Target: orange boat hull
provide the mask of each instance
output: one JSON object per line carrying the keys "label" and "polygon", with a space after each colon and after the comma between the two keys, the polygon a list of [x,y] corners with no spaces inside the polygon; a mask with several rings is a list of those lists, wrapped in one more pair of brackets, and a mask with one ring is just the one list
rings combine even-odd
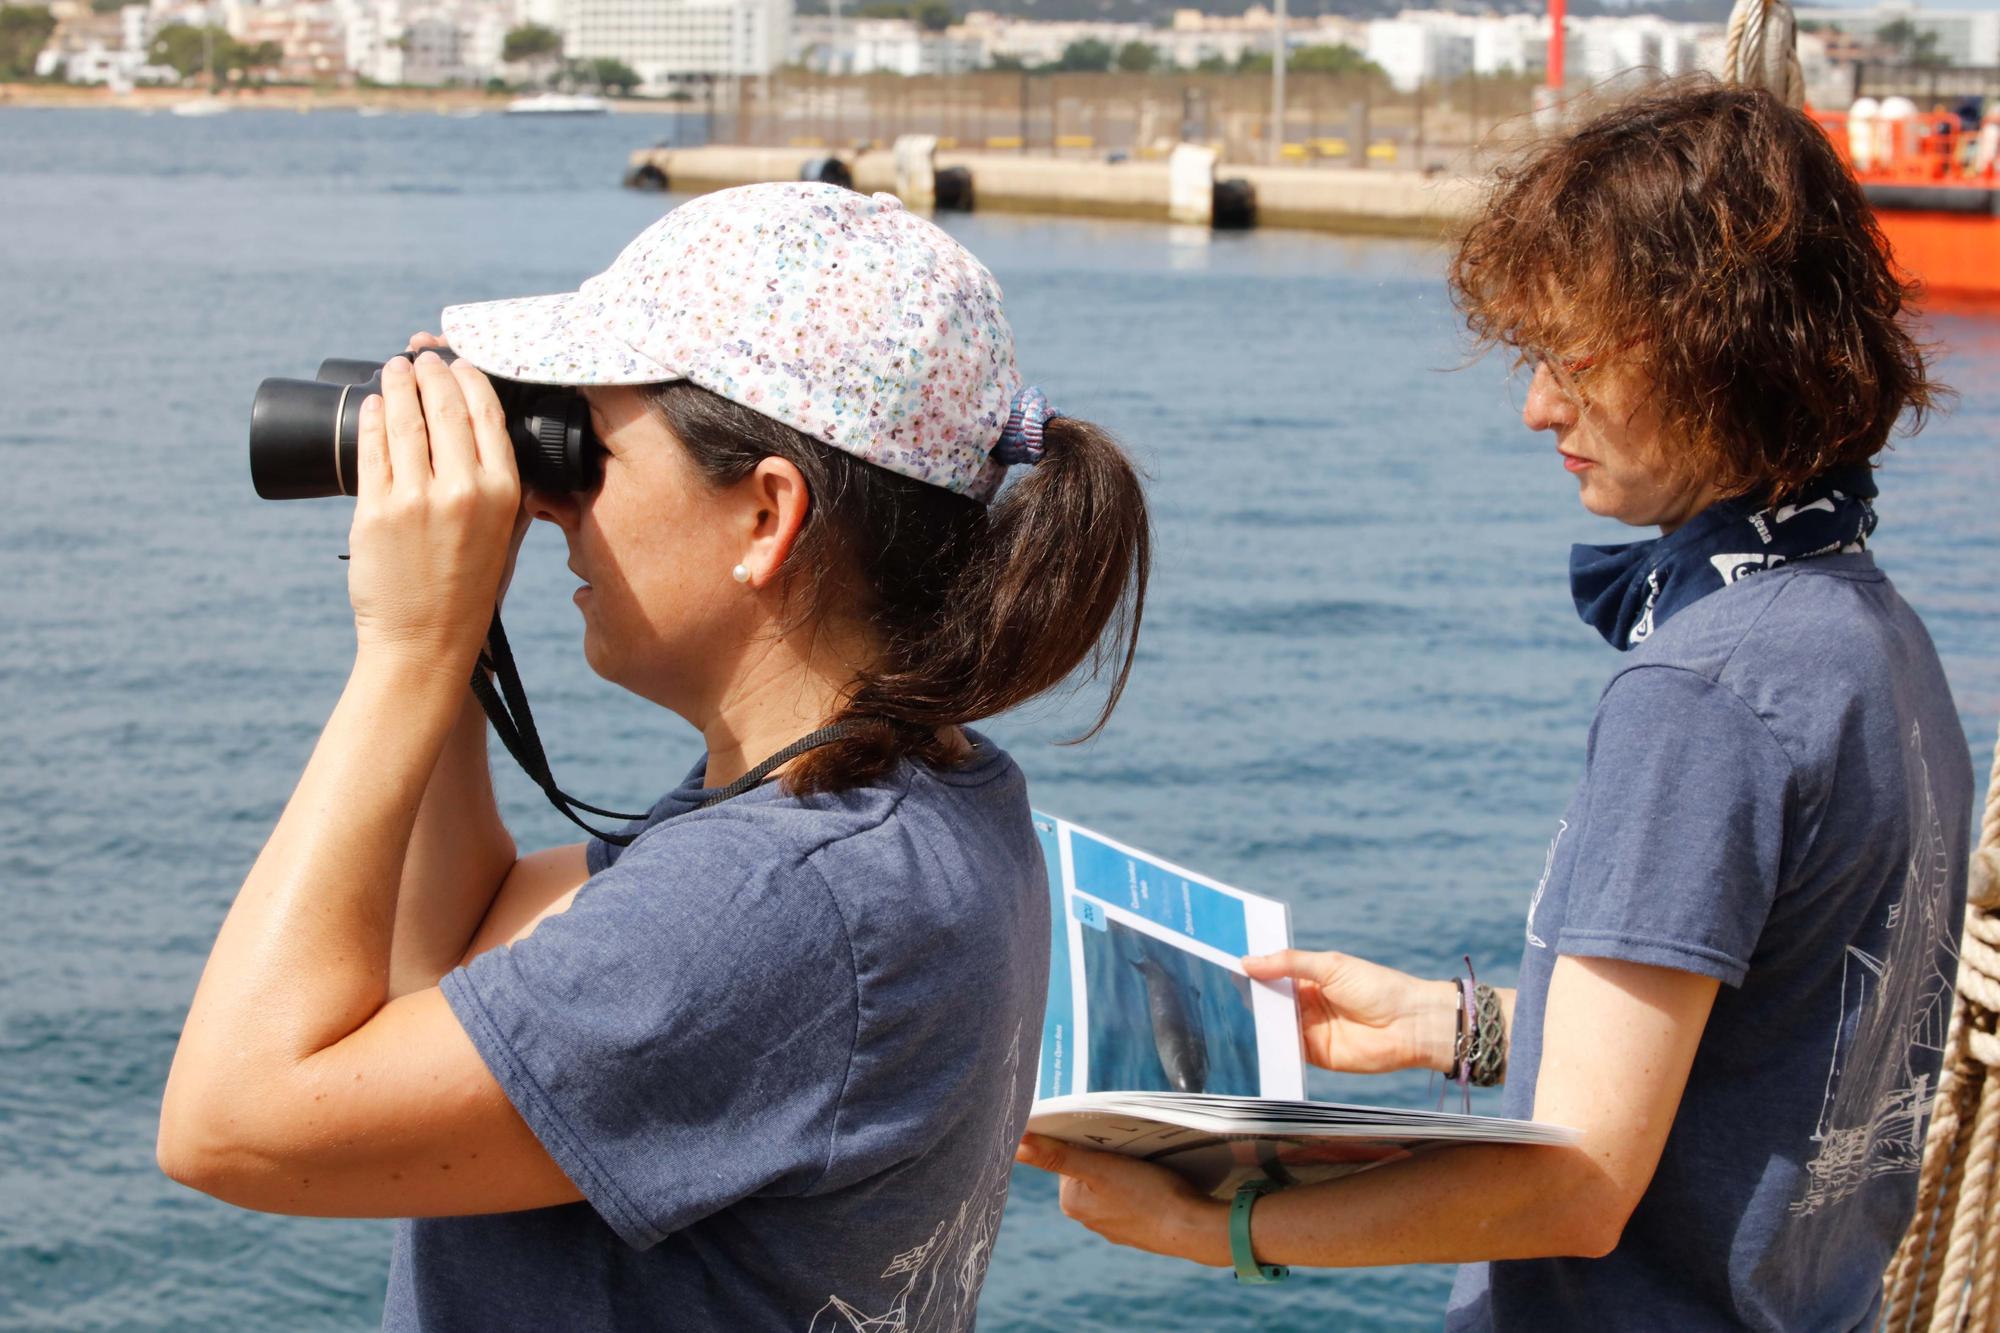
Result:
{"label": "orange boat hull", "polygon": [[1859,180],[1898,265],[1919,283],[1927,304],[2000,305],[2000,161],[1982,147],[1982,138],[1940,107],[1914,120],[1878,121],[1860,136],[1873,145],[1866,165],[1858,168],[1850,152],[1854,139],[1846,112],[1810,111]]}
{"label": "orange boat hull", "polygon": [[1878,209],[1875,215],[1898,264],[1922,284],[1924,294],[1954,301],[2000,301],[2000,217]]}

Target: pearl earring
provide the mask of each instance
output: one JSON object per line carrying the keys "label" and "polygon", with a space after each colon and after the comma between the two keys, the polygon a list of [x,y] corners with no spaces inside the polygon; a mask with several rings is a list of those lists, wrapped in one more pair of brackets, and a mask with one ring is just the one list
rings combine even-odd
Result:
{"label": "pearl earring", "polygon": [[746,565],[738,562],[731,571],[731,577],[740,584],[747,583],[752,575]]}

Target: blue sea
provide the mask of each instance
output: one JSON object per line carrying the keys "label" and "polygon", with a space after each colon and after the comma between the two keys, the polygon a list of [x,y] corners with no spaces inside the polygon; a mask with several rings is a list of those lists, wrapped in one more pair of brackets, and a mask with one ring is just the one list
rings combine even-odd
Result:
{"label": "blue sea", "polygon": [[[0,110],[0,999],[0,1328],[65,1329],[364,1329],[379,1319],[391,1225],[246,1214],[169,1184],[152,1164],[157,1102],[184,1012],[216,928],[331,708],[353,649],[344,589],[344,503],[260,503],[250,489],[243,438],[253,388],[264,375],[306,375],[326,355],[384,356],[451,302],[565,289],[596,270],[672,200],[617,189],[627,150],[676,134],[676,120],[639,116],[566,123],[245,111],[201,121],[112,111]],[[1065,410],[1112,427],[1151,472],[1160,550],[1138,667],[1113,725],[1092,745],[1053,745],[1089,718],[1088,695],[993,724],[1030,773],[1037,806],[1290,905],[1299,940],[1442,976],[1467,952],[1494,981],[1510,978],[1544,848],[1579,770],[1587,718],[1615,655],[1573,616],[1564,579],[1568,543],[1619,539],[1580,511],[1550,442],[1520,428],[1521,389],[1498,359],[1467,357],[1431,245],[1272,232],[1216,236],[1147,224],[974,215],[944,220],[1004,283],[1026,371]],[[1105,1244],[1059,1217],[1050,1179],[1020,1173],[980,1309],[988,1330],[1420,1329],[1436,1326],[1450,1275],[1438,1268],[1313,1273],[1271,1290]],[[1981,771],[2000,710],[2000,322],[1954,315],[1929,324],[1957,409],[1898,447],[1883,470],[1879,557],[1933,628]],[[597,804],[641,807],[685,771],[693,735],[675,720],[593,678],[584,665],[559,541],[537,532],[523,556],[508,619],[558,776]],[[572,837],[525,779],[501,765],[502,804],[526,848]],[[1316,1093],[1430,1105],[1424,1079],[1325,1079]]]}

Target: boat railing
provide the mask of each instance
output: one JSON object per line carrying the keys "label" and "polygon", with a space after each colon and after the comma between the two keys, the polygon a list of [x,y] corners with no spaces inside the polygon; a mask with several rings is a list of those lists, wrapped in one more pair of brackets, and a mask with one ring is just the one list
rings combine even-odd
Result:
{"label": "boat railing", "polygon": [[1847,112],[1814,110],[1810,113],[1826,132],[1836,149],[1863,183],[1955,186],[1993,188],[2000,185],[2000,120],[1992,120],[1968,130],[1956,114],[1939,109],[1909,117],[1852,116]]}

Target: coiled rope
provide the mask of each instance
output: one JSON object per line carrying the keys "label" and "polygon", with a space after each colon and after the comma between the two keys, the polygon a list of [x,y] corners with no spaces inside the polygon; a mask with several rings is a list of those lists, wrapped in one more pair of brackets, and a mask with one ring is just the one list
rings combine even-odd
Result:
{"label": "coiled rope", "polygon": [[1804,75],[1796,50],[1796,21],[1787,0],[1736,0],[1728,24],[1722,78],[1727,83],[1767,89],[1793,108],[1803,107],[1805,99]]}
{"label": "coiled rope", "polygon": [[1889,1333],[1977,1333],[2000,1326],[2000,1091],[2000,745],[1995,760],[1971,869],[1955,1001],[1937,1099],[1925,1141],[1916,1214],[1884,1276],[1883,1328]]}

